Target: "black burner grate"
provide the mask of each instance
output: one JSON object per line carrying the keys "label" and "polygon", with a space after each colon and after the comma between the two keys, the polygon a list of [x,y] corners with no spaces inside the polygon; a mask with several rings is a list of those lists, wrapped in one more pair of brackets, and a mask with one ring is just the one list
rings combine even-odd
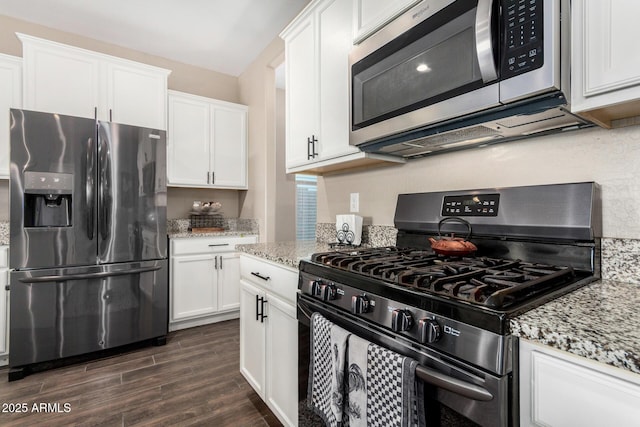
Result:
{"label": "black burner grate", "polygon": [[312,255],[312,261],[328,266],[391,283],[419,292],[436,294],[492,308],[505,308],[524,301],[536,295],[575,280],[575,273],[571,267],[557,266],[506,259],[483,257],[450,257],[439,255],[426,251],[393,247],[319,253]]}

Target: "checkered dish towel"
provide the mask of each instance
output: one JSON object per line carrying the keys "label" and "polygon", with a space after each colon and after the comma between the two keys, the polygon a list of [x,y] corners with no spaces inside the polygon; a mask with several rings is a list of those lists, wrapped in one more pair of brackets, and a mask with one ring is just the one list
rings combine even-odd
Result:
{"label": "checkered dish towel", "polygon": [[344,377],[347,340],[349,333],[331,322],[318,313],[314,313],[311,318],[311,352],[309,374],[308,406],[323,419],[327,426],[336,427],[343,426]]}
{"label": "checkered dish towel", "polygon": [[423,385],[416,377],[415,370],[417,365],[416,361],[374,344],[354,335],[350,335],[348,341],[348,352],[347,356],[348,372],[347,391],[348,395],[345,407],[345,418],[348,418],[349,427],[389,427],[394,426],[403,427],[426,426],[425,415]]}

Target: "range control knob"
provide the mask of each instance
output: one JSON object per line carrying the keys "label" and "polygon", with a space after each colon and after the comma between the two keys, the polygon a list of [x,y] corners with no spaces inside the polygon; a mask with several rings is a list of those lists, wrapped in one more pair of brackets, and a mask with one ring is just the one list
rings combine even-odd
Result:
{"label": "range control knob", "polygon": [[330,284],[322,285],[321,288],[321,296],[324,301],[335,300],[336,298],[337,292],[337,288],[335,284],[331,283]]}
{"label": "range control knob", "polygon": [[324,287],[324,285],[320,280],[316,280],[311,283],[310,291],[311,289],[311,295],[314,296],[321,296],[322,294],[322,287]]}
{"label": "range control knob", "polygon": [[365,295],[359,295],[355,296],[352,296],[352,312],[355,314],[360,314],[365,313],[369,311],[370,303],[369,298]]}
{"label": "range control knob", "polygon": [[420,341],[424,344],[429,343],[434,343],[438,341],[441,337],[442,331],[440,326],[435,319],[427,318],[423,318],[419,320],[418,328],[419,336]]}
{"label": "range control knob", "polygon": [[392,311],[391,326],[391,330],[398,332],[408,331],[413,325],[413,318],[410,311],[405,309],[395,309]]}

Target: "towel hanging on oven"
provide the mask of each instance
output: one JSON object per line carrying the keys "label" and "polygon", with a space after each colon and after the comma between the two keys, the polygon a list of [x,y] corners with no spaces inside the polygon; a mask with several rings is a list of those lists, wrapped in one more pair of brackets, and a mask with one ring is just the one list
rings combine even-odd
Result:
{"label": "towel hanging on oven", "polygon": [[343,426],[344,383],[345,363],[347,340],[350,334],[346,331],[328,320],[316,311],[311,318],[311,352],[309,372],[308,406],[322,418],[327,426],[338,427]]}
{"label": "towel hanging on oven", "polygon": [[386,427],[393,426],[402,427],[425,426],[423,385],[415,375],[417,361],[367,341],[355,335],[350,335],[348,339],[347,364],[348,364],[347,397],[345,404],[345,416],[350,427]]}

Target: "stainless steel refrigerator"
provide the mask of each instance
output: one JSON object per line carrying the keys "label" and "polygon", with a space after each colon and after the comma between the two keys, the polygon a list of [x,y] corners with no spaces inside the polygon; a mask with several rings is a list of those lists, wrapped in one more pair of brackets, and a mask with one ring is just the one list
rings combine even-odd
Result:
{"label": "stainless steel refrigerator", "polygon": [[166,223],[166,136],[163,131],[48,113],[11,109],[10,220],[10,366],[17,380],[28,365],[92,352],[150,339],[162,342],[168,331],[168,279]]}

